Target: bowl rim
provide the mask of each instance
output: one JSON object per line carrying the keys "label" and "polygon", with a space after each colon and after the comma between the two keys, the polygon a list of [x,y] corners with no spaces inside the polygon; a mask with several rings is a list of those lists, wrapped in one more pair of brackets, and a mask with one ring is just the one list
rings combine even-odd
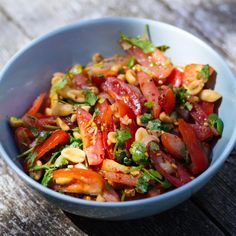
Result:
{"label": "bowl rim", "polygon": [[[228,157],[236,142],[236,126],[235,126],[230,139],[221,155],[210,165],[206,171],[205,171],[192,181],[180,187],[163,194],[149,198],[142,199],[123,202],[105,202],[89,201],[82,199],[73,197],[68,195],[62,194],[42,185],[27,175],[23,170],[18,167],[4,149],[2,144],[0,141],[0,153],[3,158],[19,177],[32,187],[38,190],[41,194],[48,195],[52,198],[66,202],[87,206],[91,206],[104,208],[117,207],[123,207],[141,205],[146,205],[159,202],[165,199],[169,199],[177,195],[181,195],[185,191],[193,189],[205,180],[209,180],[211,176],[215,173]],[[236,85],[233,74],[221,56],[212,48],[203,41],[192,34],[175,26],[162,22],[144,18],[140,18],[123,16],[108,16],[94,19],[84,19],[77,22],[66,25],[53,30],[33,40],[15,54],[3,68],[0,74],[0,86],[4,75],[15,61],[17,59],[23,54],[39,43],[51,37],[64,32],[81,27],[95,24],[114,23],[122,22],[131,23],[144,23],[149,24],[149,23],[161,25],[175,31],[179,31],[192,40],[199,44],[217,58],[227,71],[234,87],[236,87]]]}

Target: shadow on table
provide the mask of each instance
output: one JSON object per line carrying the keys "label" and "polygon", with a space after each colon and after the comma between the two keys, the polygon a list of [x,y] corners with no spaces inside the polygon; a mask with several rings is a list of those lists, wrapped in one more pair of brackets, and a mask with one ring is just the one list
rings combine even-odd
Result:
{"label": "shadow on table", "polygon": [[69,213],[64,212],[71,220],[75,224],[85,233],[89,235],[135,235],[170,235],[208,235],[207,232],[211,235],[223,235],[219,231],[217,227],[210,221],[206,215],[189,200],[186,202],[170,210],[165,212],[158,215],[136,220],[118,221],[106,221],[90,219],[74,215]]}

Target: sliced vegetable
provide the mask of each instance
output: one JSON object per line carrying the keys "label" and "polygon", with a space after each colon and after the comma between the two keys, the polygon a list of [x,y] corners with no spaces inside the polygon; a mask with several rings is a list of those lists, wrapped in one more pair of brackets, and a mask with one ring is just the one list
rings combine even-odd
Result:
{"label": "sliced vegetable", "polygon": [[89,165],[98,165],[103,161],[104,157],[105,156],[103,143],[102,138],[102,134],[100,130],[96,124],[92,121],[92,115],[88,112],[82,108],[78,108],[77,111],[77,119],[78,125],[80,129],[80,133],[82,138],[84,151],[86,152],[87,157]]}
{"label": "sliced vegetable", "polygon": [[27,115],[34,116],[37,112],[38,114],[38,112],[41,107],[46,96],[46,92],[42,93],[34,100],[34,101],[30,108],[26,113]]}
{"label": "sliced vegetable", "polygon": [[198,174],[202,172],[207,169],[208,165],[208,159],[206,154],[199,140],[198,139],[196,134],[192,126],[186,122],[182,119],[180,119],[179,122],[179,130],[182,136],[183,140],[186,145],[187,148],[190,155],[191,161],[191,170],[193,174]]}
{"label": "sliced vegetable", "polygon": [[64,178],[71,179],[71,181],[67,184],[63,185],[58,185],[54,186],[55,189],[60,191],[72,193],[95,195],[102,193],[104,186],[104,181],[101,175],[91,170],[80,169],[76,168],[71,168],[69,169],[61,169],[53,171],[52,175],[55,182],[57,182],[59,178],[60,179]]}

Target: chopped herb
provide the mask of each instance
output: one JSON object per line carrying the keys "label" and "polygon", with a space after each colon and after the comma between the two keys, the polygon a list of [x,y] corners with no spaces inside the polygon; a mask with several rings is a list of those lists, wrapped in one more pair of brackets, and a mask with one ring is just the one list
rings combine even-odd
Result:
{"label": "chopped herb", "polygon": [[166,132],[170,132],[173,128],[173,125],[169,123],[165,123],[160,121],[159,119],[154,119],[156,120],[149,121],[147,127],[147,129],[151,130],[162,131],[162,130]]}
{"label": "chopped herb", "polygon": [[78,148],[76,147],[82,147],[83,146],[82,139],[78,139],[71,136],[70,137],[70,145],[69,143],[68,147]]}
{"label": "chopped herb", "polygon": [[125,191],[122,191],[121,197],[121,201],[125,201],[125,196],[126,198]]}
{"label": "chopped herb", "polygon": [[163,181],[163,178],[161,174],[156,170],[152,169],[146,170],[148,169],[143,169],[144,172],[143,173],[141,177],[139,177],[136,187],[136,190],[141,193],[145,193],[149,190],[150,186],[149,182],[151,181],[149,180],[154,180],[159,183],[165,188],[168,188],[172,186],[170,183],[170,182],[165,179]]}
{"label": "chopped herb", "polygon": [[168,45],[162,45],[157,47],[160,51],[164,52],[170,48]]}
{"label": "chopped herb", "polygon": [[132,137],[132,136],[129,129],[128,128],[124,129],[123,128],[116,130],[116,136],[118,143],[123,143]]}
{"label": "chopped herb", "polygon": [[184,105],[185,108],[187,108],[187,110],[191,111],[193,107],[193,106],[190,102],[186,102]]}
{"label": "chopped herb", "polygon": [[123,163],[124,164],[126,165],[129,166],[133,164],[133,160],[130,158],[126,156],[125,158],[124,156]]}
{"label": "chopped herb", "polygon": [[178,118],[178,115],[176,111],[173,111],[170,115],[171,118],[176,119]]}
{"label": "chopped herb", "polygon": [[26,158],[26,162],[27,162],[29,168],[31,168],[33,165],[37,156],[37,153],[33,151],[31,152],[30,152]]}
{"label": "chopped herb", "polygon": [[18,127],[23,126],[23,122],[22,119],[12,116],[9,118],[9,122],[12,127]]}
{"label": "chopped herb", "polygon": [[76,75],[81,74],[83,70],[83,69],[82,65],[78,64],[76,64],[69,70],[69,74]]}
{"label": "chopped herb", "polygon": [[98,103],[101,104],[107,99],[103,97],[101,97],[100,99],[99,97]]}
{"label": "chopped herb", "polygon": [[159,130],[160,132],[161,128],[161,121],[158,119],[154,119],[156,120],[150,121],[148,122],[147,129],[152,130]]}
{"label": "chopped herb", "polygon": [[179,87],[181,88],[177,88],[174,90],[176,101],[177,104],[180,105],[185,106],[183,107],[190,111],[192,110],[192,104],[187,101],[186,96],[186,92],[187,90],[183,87]]}
{"label": "chopped herb", "polygon": [[143,167],[142,165],[138,166],[133,166],[129,169],[129,173],[141,170]]}
{"label": "chopped herb", "polygon": [[32,133],[35,137],[39,135],[39,129],[37,127],[33,126],[31,126],[30,129]]}
{"label": "chopped herb", "polygon": [[123,41],[124,41],[134,46],[136,46],[142,49],[143,49],[144,54],[145,53],[149,53],[154,52],[155,48],[155,46],[147,39],[144,38],[146,37],[129,37],[122,33],[121,33],[120,37],[122,42]]}
{"label": "chopped herb", "polygon": [[150,102],[145,102],[144,105],[146,108],[151,109],[153,108],[154,104],[152,101],[148,101]]}
{"label": "chopped herb", "polygon": [[134,66],[135,62],[135,58],[134,57],[130,57],[126,65],[128,68],[132,68]]}
{"label": "chopped herb", "polygon": [[210,68],[208,64],[207,64],[205,65],[204,65],[200,72],[197,74],[197,78],[200,79],[207,79],[208,80],[210,76]]}
{"label": "chopped herb", "polygon": [[159,145],[156,143],[152,141],[153,142],[150,142],[149,146],[150,144],[150,150],[153,152],[155,152],[159,150]]}
{"label": "chopped herb", "polygon": [[146,164],[148,161],[148,155],[145,153],[147,153],[146,148],[144,145],[136,141],[131,145],[131,148],[129,150],[132,156],[132,160],[137,164]]}
{"label": "chopped herb", "polygon": [[41,183],[43,186],[48,186],[48,185],[52,179],[52,172],[56,169],[54,168],[48,168],[50,169],[46,169],[42,180]]}
{"label": "chopped herb", "polygon": [[53,96],[57,93],[57,91],[63,88],[67,85],[68,82],[66,77],[63,77],[59,79],[52,85],[50,92],[50,95]]}
{"label": "chopped herb", "polygon": [[222,135],[224,127],[224,125],[223,121],[219,118],[217,114],[213,113],[209,115],[208,118],[208,122],[210,126],[215,128],[218,131],[219,135]]}
{"label": "chopped herb", "polygon": [[87,103],[91,106],[94,106],[98,98],[90,89],[84,89],[85,99]]}
{"label": "chopped herb", "polygon": [[57,167],[58,169],[58,167],[62,167],[68,164],[68,162],[63,156],[59,156],[56,160],[54,164],[56,168]]}
{"label": "chopped herb", "polygon": [[149,113],[145,113],[139,117],[141,122],[144,124],[147,124],[153,117],[152,118],[152,114]]}

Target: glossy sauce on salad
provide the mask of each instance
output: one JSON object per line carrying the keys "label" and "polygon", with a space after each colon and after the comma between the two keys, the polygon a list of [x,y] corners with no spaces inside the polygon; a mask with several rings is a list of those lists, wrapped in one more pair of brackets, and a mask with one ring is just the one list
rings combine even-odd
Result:
{"label": "glossy sauce on salad", "polygon": [[21,153],[20,156],[25,172],[45,186],[59,192],[88,200],[105,201],[125,201],[145,198],[155,196],[177,188],[191,181],[208,168],[210,162],[209,155],[212,144],[216,139],[221,137],[223,130],[223,122],[215,112],[215,103],[221,99],[221,95],[209,86],[216,78],[216,71],[209,64],[191,64],[175,67],[164,53],[169,47],[165,45],[156,46],[148,39],[148,25],[143,36],[135,37],[129,37],[124,34],[120,35],[120,43],[127,55],[115,55],[110,58],[104,58],[98,53],[94,54],[92,61],[85,66],[78,64],[74,65],[65,73],[56,73],[52,76],[50,91],[41,93],[21,118],[11,117],[9,121],[14,133],[17,144]]}

